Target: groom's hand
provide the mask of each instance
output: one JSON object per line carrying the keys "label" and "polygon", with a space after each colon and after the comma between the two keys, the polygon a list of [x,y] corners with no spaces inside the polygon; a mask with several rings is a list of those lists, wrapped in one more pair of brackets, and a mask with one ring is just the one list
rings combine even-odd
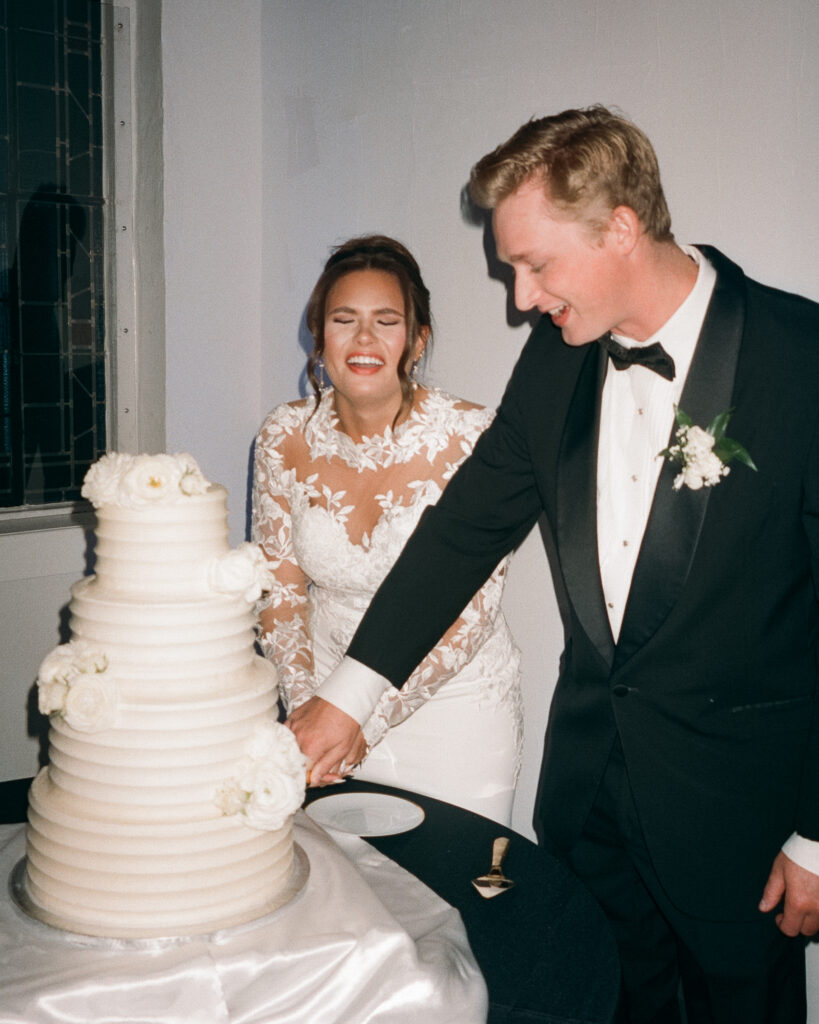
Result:
{"label": "groom's hand", "polygon": [[801,934],[812,937],[819,929],[819,876],[798,865],[780,851],[774,862],[758,908],[763,912],[771,912],[784,899],[783,909],[775,916],[776,924],[784,934],[792,937]]}
{"label": "groom's hand", "polygon": [[335,706],[319,697],[312,698],[292,712],[286,723],[294,734],[301,750],[310,764],[309,785],[319,786],[340,780],[341,776],[334,771],[357,745],[360,729],[358,722]]}

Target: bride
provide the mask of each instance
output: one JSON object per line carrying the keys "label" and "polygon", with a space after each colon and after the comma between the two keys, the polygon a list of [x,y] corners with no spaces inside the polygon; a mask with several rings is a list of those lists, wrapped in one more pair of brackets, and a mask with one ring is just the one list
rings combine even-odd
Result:
{"label": "bride", "polygon": [[[311,295],[306,318],[315,343],[307,369],[316,396],[278,406],[265,420],[256,439],[253,492],[253,538],[263,547],[276,583],[260,614],[262,651],[277,667],[287,714],[306,702],[342,657],[364,612],[427,505],[434,503],[494,415],[486,409],[415,382],[416,367],[431,339],[429,296],[413,256],[399,243],[382,235],[351,239],[333,251]],[[505,823],[509,823],[522,743],[519,657],[500,609],[506,566],[503,562],[431,653],[419,664],[401,690],[389,686],[358,736],[356,777],[437,797]],[[396,609],[409,631],[413,628],[413,609]]]}

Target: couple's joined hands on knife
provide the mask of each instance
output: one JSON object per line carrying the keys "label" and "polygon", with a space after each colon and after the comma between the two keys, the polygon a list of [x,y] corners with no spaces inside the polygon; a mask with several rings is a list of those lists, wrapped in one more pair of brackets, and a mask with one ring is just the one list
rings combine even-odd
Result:
{"label": "couple's joined hands on knife", "polygon": [[339,782],[366,756],[367,746],[358,722],[340,709],[319,697],[313,697],[293,711],[285,723],[293,733],[309,765],[308,786],[323,786]]}

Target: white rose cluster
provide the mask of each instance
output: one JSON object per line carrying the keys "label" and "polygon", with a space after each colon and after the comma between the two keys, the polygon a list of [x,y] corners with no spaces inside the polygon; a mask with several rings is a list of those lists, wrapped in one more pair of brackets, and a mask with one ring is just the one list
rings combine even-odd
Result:
{"label": "white rose cluster", "polygon": [[81,492],[96,508],[113,504],[128,507],[142,507],[160,502],[172,502],[188,496],[205,493],[210,485],[193,457],[186,453],[150,455],[146,454],[108,453],[91,466],[85,478]]}
{"label": "white rose cluster", "polygon": [[220,785],[215,795],[215,802],[225,815],[241,814],[248,826],[258,830],[273,831],[282,828],[303,802],[306,778],[306,762],[291,731],[275,721],[257,727],[247,745],[245,758],[239,763],[235,776]]}
{"label": "white rose cluster", "polygon": [[717,485],[721,478],[728,475],[730,469],[713,450],[716,439],[709,432],[697,426],[682,426],[677,433],[678,443],[668,450],[670,455],[677,458],[682,464],[681,472],[674,479],[673,486],[676,491],[685,486],[694,490]]}
{"label": "white rose cluster", "polygon": [[60,645],[45,658],[38,672],[38,706],[41,713],[48,715],[60,715],[70,727],[78,731],[90,733],[111,727],[116,719],[118,700],[117,687],[108,670],[108,659],[105,653],[86,641],[74,640],[67,644]]}
{"label": "white rose cluster", "polygon": [[271,590],[275,583],[266,558],[258,544],[246,542],[224,555],[213,559],[208,568],[208,580],[210,588],[219,593],[242,595],[249,604],[255,603],[263,593]]}

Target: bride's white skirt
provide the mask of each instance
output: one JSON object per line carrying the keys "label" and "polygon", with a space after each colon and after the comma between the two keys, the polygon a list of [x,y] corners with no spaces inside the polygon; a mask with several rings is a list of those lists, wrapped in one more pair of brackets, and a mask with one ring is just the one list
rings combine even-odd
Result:
{"label": "bride's white skirt", "polygon": [[[417,792],[463,807],[499,822],[509,825],[522,748],[522,706],[519,683],[519,655],[504,621],[499,618],[488,639],[468,664],[403,721],[391,727],[380,741],[373,746],[362,766],[353,773],[356,778]],[[313,620],[313,649],[317,680],[325,679],[340,658],[339,645],[327,640],[331,636],[330,621],[338,623],[338,607],[334,617],[317,614]]]}
{"label": "bride's white skirt", "polygon": [[476,697],[474,681],[461,682],[456,678],[446,683],[434,696],[407,719],[394,727],[373,749],[354,777],[421,793],[465,808],[504,824],[510,824],[518,762],[517,739],[519,725],[515,707],[509,701],[490,704]]}

